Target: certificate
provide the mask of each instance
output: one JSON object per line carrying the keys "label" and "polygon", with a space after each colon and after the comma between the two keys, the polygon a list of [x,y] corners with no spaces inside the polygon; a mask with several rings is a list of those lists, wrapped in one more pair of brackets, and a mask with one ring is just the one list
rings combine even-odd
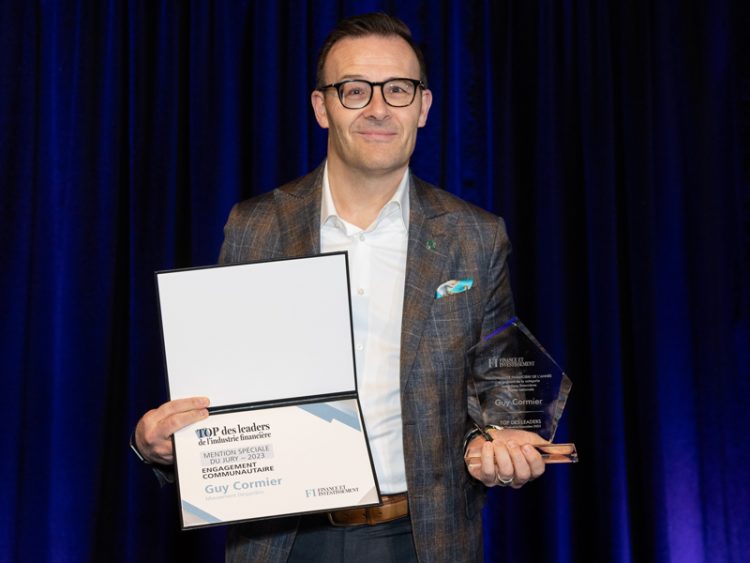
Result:
{"label": "certificate", "polygon": [[217,414],[174,435],[178,457],[180,504],[184,528],[243,520],[375,504],[379,502],[360,415],[355,398],[321,403],[311,403]]}
{"label": "certificate", "polygon": [[209,417],[174,434],[176,477],[183,529],[256,519],[377,504],[380,497],[357,395],[346,253],[334,253],[315,256],[238,265],[156,272],[169,398],[208,396],[211,402]]}

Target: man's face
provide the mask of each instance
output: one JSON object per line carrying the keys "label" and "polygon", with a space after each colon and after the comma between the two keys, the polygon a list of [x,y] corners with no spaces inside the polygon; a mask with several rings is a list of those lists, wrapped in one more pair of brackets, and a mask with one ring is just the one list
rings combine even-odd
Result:
{"label": "man's face", "polygon": [[[313,92],[311,98],[317,121],[321,127],[329,129],[328,146],[329,165],[341,165],[359,173],[379,175],[402,169],[407,165],[415,146],[418,128],[425,126],[432,99],[430,91],[418,88],[414,103],[405,107],[392,107],[385,103],[380,86],[374,88],[371,102],[365,108],[353,110],[343,107],[334,88]],[[359,38],[345,38],[334,44],[327,57],[324,69],[325,84],[337,83],[349,79],[363,79],[372,82],[380,82],[395,78],[420,78],[420,68],[415,54],[406,41],[398,37],[367,36]]]}

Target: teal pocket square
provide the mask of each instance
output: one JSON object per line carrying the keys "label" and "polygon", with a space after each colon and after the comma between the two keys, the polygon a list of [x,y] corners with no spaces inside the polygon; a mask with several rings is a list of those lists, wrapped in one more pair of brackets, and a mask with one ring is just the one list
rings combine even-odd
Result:
{"label": "teal pocket square", "polygon": [[464,292],[470,289],[473,285],[473,279],[469,278],[468,279],[458,280],[450,280],[441,284],[436,290],[435,297],[437,299],[443,298],[443,297]]}

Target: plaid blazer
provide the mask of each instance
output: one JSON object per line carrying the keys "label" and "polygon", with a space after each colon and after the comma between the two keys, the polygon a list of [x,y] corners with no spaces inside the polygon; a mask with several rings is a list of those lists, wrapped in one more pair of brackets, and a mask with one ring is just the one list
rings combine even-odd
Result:
{"label": "plaid blazer", "polygon": [[[503,220],[412,176],[410,180],[410,218],[401,343],[400,377],[405,465],[413,535],[419,560],[425,562],[483,561],[481,512],[486,489],[468,475],[463,458],[463,438],[470,425],[467,404],[467,387],[471,374],[481,378],[485,368],[471,359],[468,349],[514,314],[506,259],[510,249]],[[314,254],[320,252],[320,217],[323,165],[311,173],[273,191],[237,204],[229,215],[219,262],[224,264]],[[226,550],[226,561],[286,562],[298,525],[297,516],[236,525],[229,528]],[[472,289],[436,300],[435,289],[446,280],[473,278]]]}

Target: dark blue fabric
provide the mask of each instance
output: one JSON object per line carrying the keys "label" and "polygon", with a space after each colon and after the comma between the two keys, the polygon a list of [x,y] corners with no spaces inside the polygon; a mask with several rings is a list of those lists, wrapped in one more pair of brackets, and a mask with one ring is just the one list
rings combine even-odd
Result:
{"label": "dark blue fabric", "polygon": [[23,561],[221,561],[222,529],[179,532],[174,489],[161,488],[125,447],[139,415],[166,399],[152,271],[215,262],[231,203],[269,189],[314,167],[325,154],[325,133],[318,129],[309,106],[317,48],[339,17],[382,8],[405,19],[425,50],[435,102],[412,163],[416,174],[506,217],[514,249],[512,264],[518,314],[566,368],[575,385],[558,439],[576,440],[582,461],[576,467],[551,467],[544,479],[519,491],[493,490],[486,513],[487,561],[741,562],[750,554],[750,450],[745,421],[750,395],[750,71],[745,2],[489,2],[289,1],[285,2],[7,1],[0,3],[0,345],[4,391],[0,521],[0,559]]}

